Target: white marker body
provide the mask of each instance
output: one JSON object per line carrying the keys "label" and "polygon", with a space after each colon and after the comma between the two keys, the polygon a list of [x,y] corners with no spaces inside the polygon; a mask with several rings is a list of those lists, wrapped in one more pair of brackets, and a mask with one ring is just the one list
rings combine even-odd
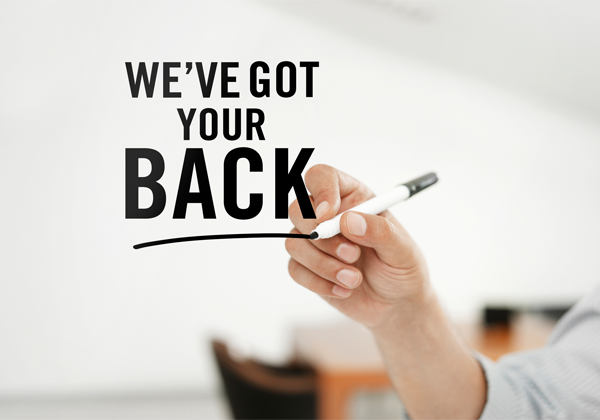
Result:
{"label": "white marker body", "polygon": [[[410,191],[408,187],[404,185],[399,185],[399,186],[384,194],[373,198],[362,203],[348,210],[347,211],[360,212],[368,214],[378,214],[386,210],[393,205],[410,197]],[[346,211],[344,212],[339,214],[333,218],[318,225],[314,231],[319,235],[317,239],[324,239],[332,237],[340,233],[340,223],[341,217]]]}

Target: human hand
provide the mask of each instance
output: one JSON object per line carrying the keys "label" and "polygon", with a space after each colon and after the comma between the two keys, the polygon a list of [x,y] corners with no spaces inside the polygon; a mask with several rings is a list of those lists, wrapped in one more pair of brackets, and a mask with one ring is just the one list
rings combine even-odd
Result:
{"label": "human hand", "polygon": [[[347,316],[371,328],[378,327],[391,317],[397,307],[422,302],[430,291],[427,266],[423,256],[417,245],[400,224],[389,212],[385,211],[378,216],[352,212],[345,213],[341,219],[341,234],[331,238],[314,241],[290,238],[286,240],[286,248],[291,257],[289,264],[289,273],[296,282],[319,295]],[[291,233],[309,234],[319,224],[373,197],[373,193],[364,185],[348,175],[327,165],[316,165],[307,171],[305,178],[317,219],[303,219],[296,200],[289,208],[290,218],[295,227]]]}

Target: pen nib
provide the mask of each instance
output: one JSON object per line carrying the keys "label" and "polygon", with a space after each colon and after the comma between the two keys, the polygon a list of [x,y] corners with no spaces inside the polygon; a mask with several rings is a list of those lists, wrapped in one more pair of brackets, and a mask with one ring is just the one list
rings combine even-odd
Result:
{"label": "pen nib", "polygon": [[318,239],[319,236],[318,233],[313,231],[310,235],[310,239],[313,240]]}

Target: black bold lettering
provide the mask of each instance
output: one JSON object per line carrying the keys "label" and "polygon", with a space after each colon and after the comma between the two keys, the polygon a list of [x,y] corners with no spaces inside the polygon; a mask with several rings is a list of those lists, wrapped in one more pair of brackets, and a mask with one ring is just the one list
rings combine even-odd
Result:
{"label": "black bold lettering", "polygon": [[170,72],[172,68],[179,68],[181,63],[175,62],[163,62],[163,98],[181,98],[181,92],[173,92],[172,93],[170,83],[179,81],[177,76],[171,76]]}
{"label": "black bold lettering", "polygon": [[300,62],[300,67],[305,67],[306,69],[306,97],[313,97],[313,84],[314,80],[313,75],[313,70],[315,67],[319,67],[319,62]]}
{"label": "black bold lettering", "polygon": [[232,135],[230,132],[230,109],[224,109],[223,112],[224,113],[223,118],[223,135],[226,139],[231,141],[239,139],[241,132],[241,109],[236,107],[235,111],[234,122],[234,132]]}
{"label": "black bold lettering", "polygon": [[183,125],[184,132],[183,137],[184,140],[189,140],[190,136],[190,126],[196,111],[196,109],[195,108],[191,108],[188,115],[186,117],[184,110],[180,108],[177,109],[181,121]]}
{"label": "black bold lettering", "polygon": [[250,172],[262,172],[263,168],[263,163],[260,154],[253,149],[244,147],[231,150],[226,156],[224,162],[224,206],[226,211],[231,217],[242,220],[246,220],[254,218],[260,213],[263,203],[263,194],[251,193],[249,206],[245,209],[241,209],[238,205],[237,200],[237,164],[240,159],[244,158],[248,160],[250,167]]}
{"label": "black bold lettering", "polygon": [[288,149],[282,149],[278,148],[275,151],[275,214],[276,219],[288,218],[288,197],[289,191],[293,188],[297,198],[302,215],[304,219],[315,219],[316,216],[314,212],[304,183],[302,177],[302,173],[314,149],[312,148],[302,148],[290,171],[288,171]]}
{"label": "black bold lettering", "polygon": [[205,98],[210,97],[215,76],[216,72],[217,64],[216,62],[211,62],[209,72],[208,79],[206,79],[204,72],[203,66],[201,62],[196,62],[196,68],[198,76],[203,97]]}
{"label": "black bold lettering", "polygon": [[229,83],[232,83],[236,81],[236,76],[229,76],[229,68],[238,68],[240,63],[234,62],[221,62],[221,96],[224,98],[237,98],[240,96],[239,92],[233,92],[229,91]]}
{"label": "black bold lettering", "polygon": [[[218,133],[218,118],[216,110],[209,108],[205,108],[200,112],[199,117],[199,132],[202,139],[207,140],[213,140],[217,137]],[[209,135],[207,132],[207,123],[206,116],[209,114],[211,118],[211,132]]]}
{"label": "black bold lettering", "polygon": [[[161,214],[164,209],[166,202],[166,193],[162,185],[158,183],[164,172],[165,166],[164,160],[161,154],[154,149],[137,148],[133,149],[126,149],[125,170],[125,189],[126,219],[144,219],[153,218]],[[153,198],[151,206],[145,209],[139,208],[139,188],[150,188]],[[151,164],[151,171],[149,175],[145,177],[139,177],[139,159],[148,159]]]}
{"label": "black bold lettering", "polygon": [[[278,95],[282,97],[287,98],[291,97],[295,94],[296,90],[296,68],[294,64],[288,61],[283,61],[277,65],[276,72],[276,90]],[[284,75],[284,71],[285,67],[289,69],[289,82],[288,91],[285,91],[283,85]]]}
{"label": "black bold lettering", "polygon": [[[265,140],[264,134],[262,130],[262,125],[265,121],[265,117],[264,112],[260,109],[254,108],[250,108],[246,110],[246,136],[247,140],[253,140],[253,128],[256,130],[259,140]],[[253,115],[257,115],[258,117],[257,121],[253,121]]]}
{"label": "black bold lettering", "polygon": [[142,81],[143,80],[147,99],[148,98],[152,98],[156,80],[159,63],[157,62],[152,63],[152,69],[150,79],[148,76],[145,63],[139,63],[137,73],[134,79],[132,66],[132,62],[125,62],[132,97],[137,99]]}
{"label": "black bold lettering", "polygon": [[[216,217],[208,175],[202,148],[197,149],[187,149],[183,164],[173,216],[174,219],[185,219],[188,203],[201,203],[203,215],[204,219],[215,219]],[[190,189],[194,168],[195,170],[200,192],[191,193]]]}
{"label": "black bold lettering", "polygon": [[[270,96],[270,83],[269,79],[258,79],[257,73],[257,69],[260,68],[265,74],[269,74],[269,68],[267,63],[261,61],[257,61],[252,64],[250,68],[250,91],[253,96],[257,98]],[[261,90],[258,91],[257,84],[261,86]]]}

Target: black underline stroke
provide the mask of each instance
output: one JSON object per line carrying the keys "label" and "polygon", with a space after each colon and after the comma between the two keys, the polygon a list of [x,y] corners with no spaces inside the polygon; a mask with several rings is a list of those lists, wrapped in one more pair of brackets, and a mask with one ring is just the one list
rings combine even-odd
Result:
{"label": "black underline stroke", "polygon": [[154,241],[137,244],[133,246],[134,249],[138,249],[155,246],[175,243],[197,241],[211,240],[230,239],[264,238],[287,238],[310,239],[310,235],[281,233],[242,233],[240,234],[222,234],[212,235],[194,236],[174,238],[165,239]]}

